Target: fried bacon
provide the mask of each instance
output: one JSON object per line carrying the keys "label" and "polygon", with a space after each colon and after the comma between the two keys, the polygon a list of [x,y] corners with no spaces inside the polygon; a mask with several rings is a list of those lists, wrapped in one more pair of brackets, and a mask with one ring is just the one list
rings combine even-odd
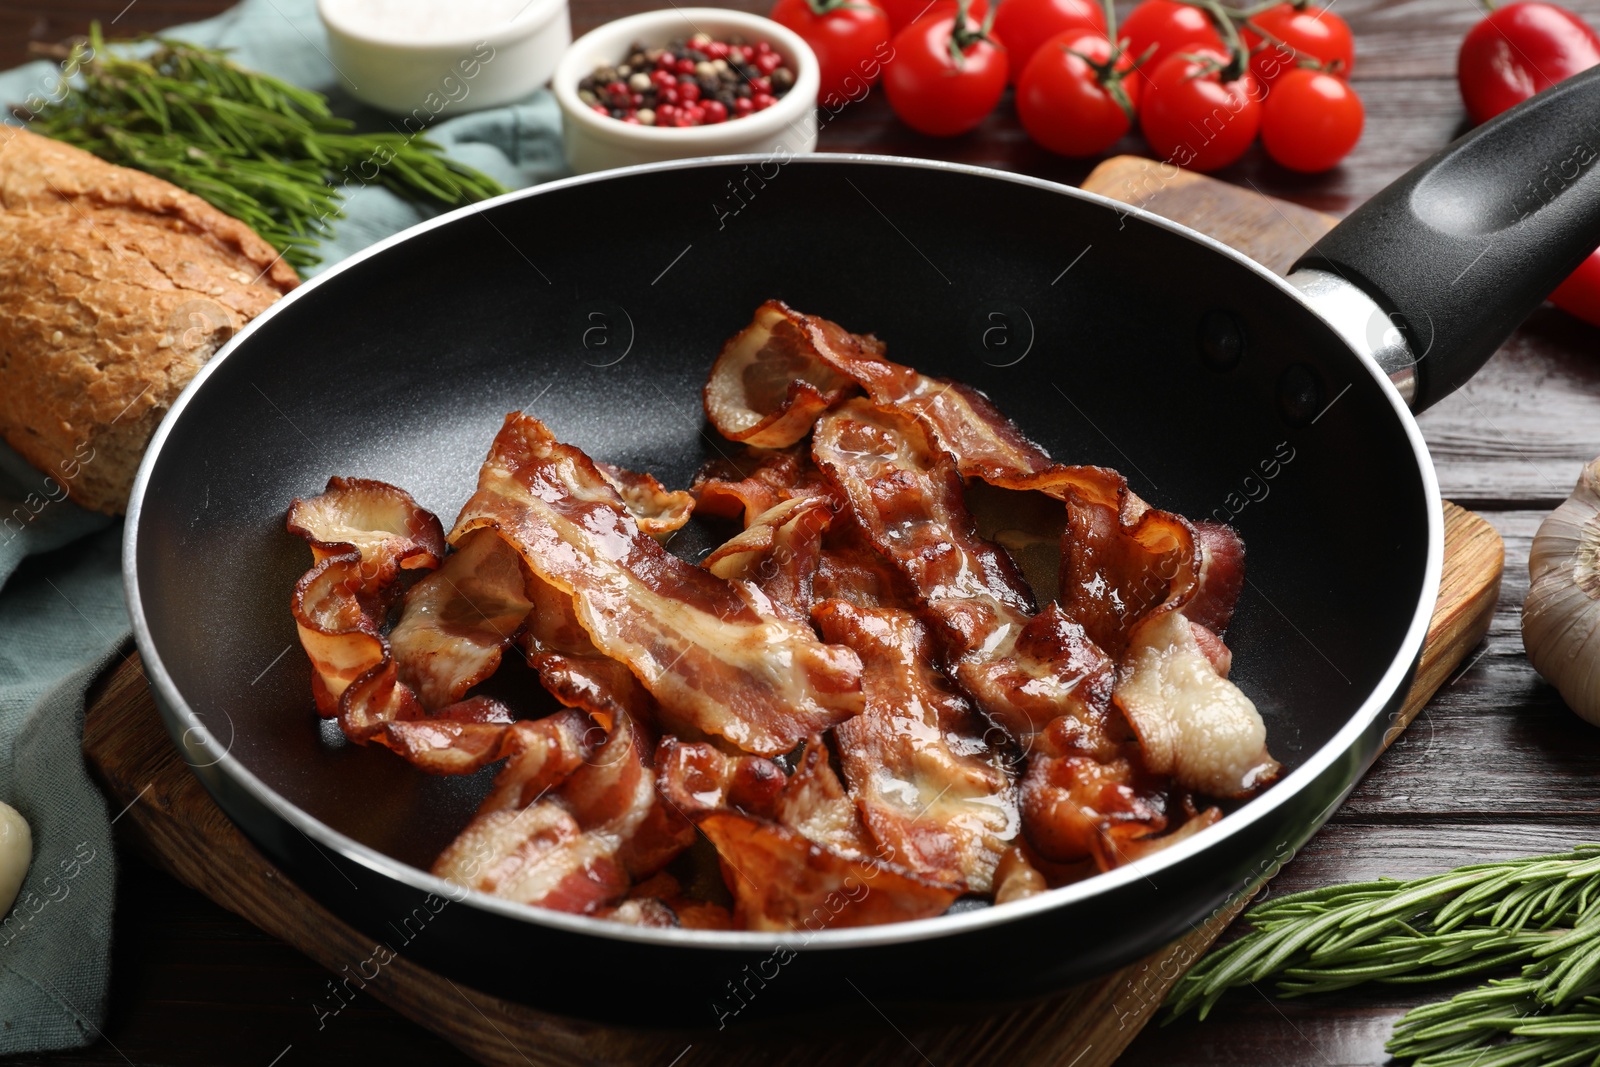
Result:
{"label": "fried bacon", "polygon": [[729,439],[773,447],[792,444],[808,433],[816,419],[860,386],[877,404],[898,407],[922,420],[944,449],[953,454],[964,476],[1026,475],[1050,465],[1047,453],[1030,441],[979,392],[956,382],[937,380],[883,358],[883,345],[873,337],[852,334],[832,321],[799,313],[780,301],[768,301],[758,309],[752,324],[729,342],[713,367],[703,394],[707,419]]}
{"label": "fried bacon", "polygon": [[498,758],[505,732],[513,717],[500,703],[487,698],[444,702],[430,716],[412,689],[402,681],[389,642],[380,632],[401,570],[437,567],[444,549],[438,521],[402,490],[378,482],[334,478],[323,495],[291,504],[287,527],[307,540],[319,561],[296,584],[290,604],[300,638],[314,666],[313,695],[320,714],[337,717],[346,736],[359,743],[376,742],[390,748],[420,768],[438,774],[468,773]]}
{"label": "fried bacon", "polygon": [[322,494],[309,499],[297,498],[291,502],[287,522],[288,531],[305,539],[312,549],[314,562],[354,552],[370,564],[366,579],[374,585],[394,578],[393,569],[430,569],[437,566],[444,555],[444,537],[438,518],[418,505],[409,493],[392,485],[374,480],[333,477]]}
{"label": "fried bacon", "polygon": [[745,750],[762,754],[782,753],[806,736],[860,712],[860,662],[850,650],[820,643],[809,628],[765,609],[765,598],[748,586],[722,579],[671,555],[645,534],[589,458],[576,448],[556,442],[542,422],[513,413],[498,434],[480,473],[479,489],[466,504],[450,537],[455,542],[477,528],[492,527],[514,545],[534,574],[573,599],[577,619],[601,652],[626,664],[658,700],[664,725],[720,735]]}
{"label": "fried bacon", "polygon": [[711,552],[701,564],[719,578],[747,581],[768,598],[777,613],[803,624],[808,617],[814,600],[814,578],[820,562],[822,537],[835,515],[829,500],[822,497],[794,497],[776,504],[735,537]]}
{"label": "fried bacon", "polygon": [[935,666],[937,651],[932,634],[911,612],[892,608],[863,609],[840,599],[819,604],[813,616],[827,639],[853,647],[864,661],[867,710],[835,729],[844,775],[878,852],[921,876],[974,893],[990,892],[998,859],[1019,828],[1015,796],[1002,732],[988,724]]}
{"label": "fried bacon", "polygon": [[607,732],[581,711],[571,710],[531,723],[521,723],[510,733],[512,754],[475,818],[435,862],[433,873],[461,885],[507,899],[563,911],[589,913],[623,896],[635,879],[652,874],[690,843],[694,832],[687,822],[666,809],[657,797],[643,737],[637,725],[624,715]]}
{"label": "fried bacon", "polygon": [[1279,767],[1265,748],[1265,727],[1253,702],[1217,671],[1203,651],[1187,619],[1178,611],[1148,621],[1138,629],[1119,674],[1114,699],[1139,735],[1146,766],[1157,774],[1170,775],[1179,785],[1214,797],[1244,796],[1276,776]]}
{"label": "fried bacon", "polygon": [[959,883],[942,884],[905,868],[890,851],[874,843],[832,767],[821,736],[809,738],[793,775],[786,778],[777,764],[759,757],[726,755],[708,744],[665,740],[657,756],[659,793],[690,816],[716,848],[736,903],[735,924],[747,929],[812,931],[926,917],[943,913],[962,889]]}
{"label": "fried bacon", "polygon": [[826,495],[827,486],[811,463],[808,451],[795,447],[778,450],[749,448],[735,455],[721,455],[707,462],[696,475],[691,489],[698,513],[724,518],[742,518],[747,527],[759,516],[786,500],[796,497]]}
{"label": "fried bacon", "polygon": [[668,491],[653,475],[628,470],[608,463],[597,462],[595,466],[605,480],[617,493],[644,533],[657,536],[680,529],[689,519],[695,504],[694,498],[687,490]]}
{"label": "fried bacon", "polygon": [[[848,361],[873,362],[881,357],[881,347],[873,338],[854,336],[829,321],[798,314],[779,301],[769,301],[758,310],[751,324],[725,344],[714,365],[702,395],[708,419],[727,439],[768,449],[790,446],[808,434],[815,419],[854,389],[853,375],[840,365]],[[819,350],[842,353],[837,364],[818,358]]]}
{"label": "fried bacon", "polygon": [[534,605],[527,595],[528,577],[517,553],[491,530],[481,530],[462,539],[441,567],[407,590],[401,617],[389,636],[400,679],[416,693],[425,708],[438,709],[462,699],[468,690],[494,673],[506,648]]}
{"label": "fried bacon", "polygon": [[1053,608],[1032,616],[1032,595],[1009,557],[996,545],[979,537],[963,502],[960,476],[948,454],[936,445],[918,421],[897,411],[854,399],[818,421],[812,447],[819,466],[849,502],[867,540],[902,573],[939,625],[954,660],[954,675],[985,711],[1019,738],[1031,735],[1057,716],[1068,713],[1088,723],[1103,720],[1108,708],[1112,664],[1083,634],[1082,628]]}
{"label": "fried bacon", "polygon": [[[704,465],[689,492],[669,490],[652,476],[594,461],[526,415],[508,415],[448,540],[436,518],[393,485],[335,478],[321,496],[292,502],[287,527],[310,544],[315,565],[296,584],[291,609],[311,662],[315,705],[357,742],[384,745],[425,771],[460,774],[504,760],[473,821],[435,862],[436,875],[502,898],[638,926],[809,931],[939,916],[963,893],[1014,901],[1153,855],[1206,829],[1222,816],[1196,797],[1245,797],[1278,775],[1255,705],[1227,679],[1233,655],[1222,639],[1244,583],[1244,545],[1233,529],[1151,508],[1113,469],[1057,464],[977,391],[886,360],[882,343],[771,300],[721,350],[702,394],[709,421],[741,447]],[[526,721],[472,688],[495,672],[509,646],[520,652],[564,710]],[[741,520],[742,530],[693,566],[658,544],[694,514]]]}

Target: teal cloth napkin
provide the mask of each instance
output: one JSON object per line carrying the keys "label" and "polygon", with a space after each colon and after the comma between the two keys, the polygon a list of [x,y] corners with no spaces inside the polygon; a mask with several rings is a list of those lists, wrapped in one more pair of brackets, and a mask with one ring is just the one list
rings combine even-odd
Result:
{"label": "teal cloth napkin", "polygon": [[[110,825],[114,818],[86,773],[80,750],[85,691],[93,679],[126,649],[130,629],[120,580],[120,522],[87,512],[63,498],[63,491],[0,443],[0,799],[18,809],[31,825],[35,854],[16,907],[0,927],[0,1056],[86,1044],[99,1037],[108,983],[115,874]],[[336,111],[368,129],[390,128],[395,120],[348,99],[327,56],[326,40],[312,0],[248,0],[212,19],[164,31],[173,37],[232,50],[238,62],[328,94]],[[426,134],[449,154],[516,189],[563,175],[559,112],[548,91],[513,105],[451,117],[448,106]],[[438,211],[409,203],[376,185],[347,186],[345,212],[313,273]],[[0,74],[0,104],[22,103],[42,87],[55,85],[55,64],[40,61]]]}

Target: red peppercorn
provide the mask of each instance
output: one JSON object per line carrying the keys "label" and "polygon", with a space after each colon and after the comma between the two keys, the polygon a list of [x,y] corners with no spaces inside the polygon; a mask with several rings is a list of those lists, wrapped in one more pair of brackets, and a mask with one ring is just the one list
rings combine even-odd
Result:
{"label": "red peppercorn", "polygon": [[726,43],[718,41],[712,41],[702,50],[710,60],[723,59],[727,59],[729,52],[729,47]]}
{"label": "red peppercorn", "polygon": [[769,75],[782,64],[782,58],[778,54],[768,51],[757,55],[754,62],[757,69],[764,75]]}
{"label": "red peppercorn", "polygon": [[727,120],[728,116],[727,108],[718,100],[706,100],[701,105],[705,117],[704,121],[709,124],[721,123]]}
{"label": "red peppercorn", "polygon": [[609,116],[609,109],[598,103],[590,106],[591,110],[603,116]]}
{"label": "red peppercorn", "polygon": [[657,122],[658,125],[668,126],[673,125],[673,120],[676,116],[677,108],[671,104],[663,103],[656,108]]}
{"label": "red peppercorn", "polygon": [[[734,109],[736,117],[742,117],[751,114],[755,109],[751,99],[747,97],[737,97],[734,102]],[[604,108],[598,109],[604,111]]]}
{"label": "red peppercorn", "polygon": [[754,47],[755,52],[759,54],[766,54],[772,51],[770,43],[765,41],[758,41]]}
{"label": "red peppercorn", "polygon": [[705,118],[705,110],[697,104],[687,106],[683,110],[683,114],[688,120],[690,125],[699,125],[703,123]]}
{"label": "red peppercorn", "polygon": [[776,103],[776,99],[769,93],[756,93],[752,99],[752,103],[755,110],[763,110],[770,107]]}
{"label": "red peppercorn", "polygon": [[753,94],[771,94],[772,90],[772,84],[770,78],[764,77],[753,78],[749,83]]}
{"label": "red peppercorn", "polygon": [[692,103],[700,99],[701,93],[700,85],[692,81],[685,81],[678,87],[677,91],[681,100],[686,103]]}
{"label": "red peppercorn", "polygon": [[651,80],[656,86],[664,88],[675,85],[678,82],[676,76],[668,71],[663,69],[659,69],[651,73]]}
{"label": "red peppercorn", "polygon": [[670,105],[677,105],[682,101],[681,90],[676,87],[662,89],[658,94],[658,102]]}
{"label": "red peppercorn", "polygon": [[695,60],[684,58],[676,61],[675,68],[678,75],[693,75],[695,68]]}

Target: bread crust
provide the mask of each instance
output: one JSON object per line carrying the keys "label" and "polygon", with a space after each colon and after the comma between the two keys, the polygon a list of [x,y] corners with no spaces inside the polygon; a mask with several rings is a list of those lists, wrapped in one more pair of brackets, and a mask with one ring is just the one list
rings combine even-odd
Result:
{"label": "bread crust", "polygon": [[228,338],[299,283],[295,270],[249,227],[163,179],[110,164],[80,149],[19,129],[0,128],[0,436],[83,506],[108,513],[122,512],[147,441],[183,387]]}

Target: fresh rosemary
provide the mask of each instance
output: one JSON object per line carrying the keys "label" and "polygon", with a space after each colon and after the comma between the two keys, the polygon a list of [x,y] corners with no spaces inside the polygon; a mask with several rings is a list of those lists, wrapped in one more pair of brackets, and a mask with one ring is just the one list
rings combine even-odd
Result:
{"label": "fresh rosemary", "polygon": [[1335,886],[1282,897],[1250,911],[1251,932],[1206,956],[1175,986],[1168,1000],[1168,1021],[1194,1009],[1202,1020],[1227,989],[1275,978],[1279,995],[1287,997],[1336,990],[1366,982],[1416,983],[1450,979],[1520,966],[1520,976],[1495,980],[1444,1001],[1413,1009],[1399,1021],[1387,1047],[1394,1056],[1412,1058],[1417,1067],[1510,1067],[1515,1064],[1600,1064],[1600,845],[1587,844],[1566,853],[1464,867],[1411,881],[1388,880]]}
{"label": "fresh rosemary", "polygon": [[161,37],[147,54],[109,50],[96,22],[87,40],[77,43],[66,58],[65,69],[76,73],[61,99],[30,116],[35,131],[72,144],[111,162],[151,173],[191,192],[252,227],[299,270],[317,263],[316,245],[332,233],[331,222],[342,215],[343,187],[377,183],[408,199],[458,206],[505,192],[498,182],[445,156],[425,137],[394,132],[356,133],[352,121],[333,116],[323,95],[236,65],[224,52]]}

